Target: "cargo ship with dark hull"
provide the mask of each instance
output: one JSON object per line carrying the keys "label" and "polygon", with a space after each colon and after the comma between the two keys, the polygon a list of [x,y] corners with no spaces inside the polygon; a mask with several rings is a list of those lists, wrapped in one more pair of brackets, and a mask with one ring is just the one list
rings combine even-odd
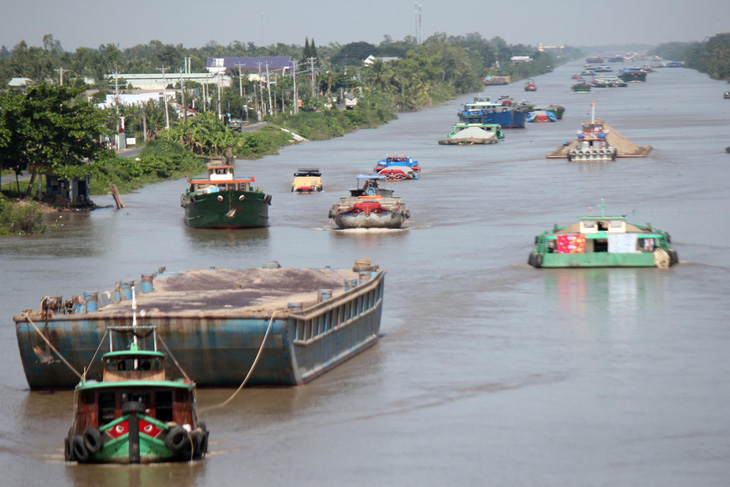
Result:
{"label": "cargo ship with dark hull", "polygon": [[190,186],[181,196],[180,203],[185,211],[184,220],[187,225],[194,228],[219,229],[234,229],[268,227],[268,208],[271,203],[271,195],[265,194],[261,188],[256,188],[251,185],[255,182],[255,177],[248,177],[242,178],[234,176],[234,166],[226,165],[209,165],[207,177],[189,179]]}
{"label": "cargo ship with dark hull", "polygon": [[[365,349],[377,343],[382,309],[385,272],[368,263],[349,270],[281,268],[274,264],[260,268],[236,270],[215,269],[159,273],[144,277],[136,295],[139,325],[155,326],[158,338],[166,345],[170,355],[197,385],[222,387],[239,385],[261,352],[248,384],[286,386],[306,383]],[[60,297],[42,299],[40,310],[26,311],[14,318],[21,360],[31,389],[54,389],[73,388],[79,381],[77,373],[87,367],[86,378],[99,380],[102,375],[101,364],[90,362],[108,328],[128,324],[133,317],[130,281],[125,281],[111,292],[91,293],[65,301]]]}

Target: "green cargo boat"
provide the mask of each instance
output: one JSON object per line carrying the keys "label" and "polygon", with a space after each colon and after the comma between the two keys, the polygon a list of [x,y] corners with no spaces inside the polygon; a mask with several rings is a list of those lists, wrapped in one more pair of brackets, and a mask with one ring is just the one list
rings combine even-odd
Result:
{"label": "green cargo boat", "polygon": [[649,223],[645,226],[628,223],[625,216],[581,216],[578,222],[564,227],[555,226],[551,231],[547,231],[535,237],[535,248],[529,255],[528,264],[536,268],[605,267],[650,267],[667,268],[678,263],[678,253],[670,247],[670,237],[668,233],[654,228]]}
{"label": "green cargo boat", "polygon": [[255,177],[239,178],[234,177],[234,166],[224,165],[210,165],[207,177],[188,179],[190,186],[181,197],[181,205],[185,210],[184,220],[187,225],[195,228],[228,229],[268,227],[268,208],[271,202],[271,195],[265,194],[262,189],[251,187],[255,181]]}
{"label": "green cargo boat", "polygon": [[[164,366],[165,353],[157,351],[155,326],[109,326],[109,345],[111,351],[103,355],[102,360],[104,368],[102,381],[88,380],[83,376],[74,393],[74,421],[65,440],[65,460],[83,463],[112,463],[131,464],[199,460],[208,452],[208,433],[205,424],[197,421],[195,401],[195,384],[188,379],[167,380]],[[153,346],[151,350],[141,349],[140,344],[149,341]],[[126,344],[130,342],[126,349],[115,350],[114,345]]]}

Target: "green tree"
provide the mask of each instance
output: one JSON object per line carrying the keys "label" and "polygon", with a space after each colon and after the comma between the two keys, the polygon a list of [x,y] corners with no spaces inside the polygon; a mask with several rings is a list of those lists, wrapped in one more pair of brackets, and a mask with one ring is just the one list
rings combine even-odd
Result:
{"label": "green tree", "polygon": [[31,178],[27,194],[30,194],[34,179],[42,168],[49,168],[54,173],[66,178],[86,175],[89,171],[88,162],[107,150],[100,141],[102,136],[108,133],[103,112],[82,97],[75,99],[85,90],[63,86],[40,85],[30,88],[24,96],[11,93],[0,96],[0,135],[0,167],[30,171]]}

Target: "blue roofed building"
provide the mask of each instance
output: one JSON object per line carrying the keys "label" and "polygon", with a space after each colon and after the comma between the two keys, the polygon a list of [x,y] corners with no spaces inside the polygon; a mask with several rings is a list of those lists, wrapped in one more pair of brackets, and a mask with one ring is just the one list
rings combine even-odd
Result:
{"label": "blue roofed building", "polygon": [[206,67],[211,74],[228,75],[242,73],[247,73],[249,78],[258,78],[259,73],[264,74],[268,68],[269,73],[285,74],[292,69],[293,64],[290,56],[262,56],[258,57],[208,57]]}

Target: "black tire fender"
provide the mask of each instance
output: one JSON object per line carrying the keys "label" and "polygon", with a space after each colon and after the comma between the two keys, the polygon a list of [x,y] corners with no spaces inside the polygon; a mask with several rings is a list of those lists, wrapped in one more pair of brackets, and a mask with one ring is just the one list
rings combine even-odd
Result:
{"label": "black tire fender", "polygon": [[69,437],[68,437],[64,439],[64,457],[65,461],[74,461],[73,449],[72,449],[71,445],[71,441]]}
{"label": "black tire fender", "polygon": [[145,413],[146,407],[144,403],[137,401],[129,401],[121,404],[121,411],[122,415],[126,415],[134,413]]}
{"label": "black tire fender", "polygon": [[167,448],[175,453],[179,453],[184,450],[184,448],[190,444],[190,438],[187,431],[181,426],[175,426],[170,429],[165,437],[165,445]]}
{"label": "black tire fender", "polygon": [[83,442],[85,447],[90,454],[94,454],[100,451],[103,447],[103,443],[102,436],[99,430],[94,427],[90,427],[85,430],[83,434]]}
{"label": "black tire fender", "polygon": [[89,459],[89,453],[84,444],[83,439],[81,435],[76,435],[71,438],[71,447],[74,457],[78,462],[83,463],[87,462]]}

